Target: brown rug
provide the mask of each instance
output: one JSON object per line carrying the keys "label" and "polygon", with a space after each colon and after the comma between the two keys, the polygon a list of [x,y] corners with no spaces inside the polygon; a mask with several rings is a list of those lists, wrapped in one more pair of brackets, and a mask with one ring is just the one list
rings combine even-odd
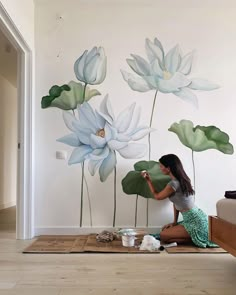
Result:
{"label": "brown rug", "polygon": [[41,236],[36,239],[30,246],[23,250],[23,253],[58,253],[98,253],[137,253],[160,253],[160,250],[149,252],[151,251],[140,251],[138,247],[141,244],[143,236],[139,236],[135,241],[135,247],[123,247],[121,239],[115,240],[109,243],[97,242],[96,238],[96,234],[91,234],[89,235],[74,235],[70,236],[66,235],[61,235]]}
{"label": "brown rug", "polygon": [[209,254],[214,253],[212,254],[221,253],[226,253],[228,252],[221,248],[200,248],[193,245],[179,245],[179,246],[167,248],[165,250],[170,254],[193,253],[204,253]]}

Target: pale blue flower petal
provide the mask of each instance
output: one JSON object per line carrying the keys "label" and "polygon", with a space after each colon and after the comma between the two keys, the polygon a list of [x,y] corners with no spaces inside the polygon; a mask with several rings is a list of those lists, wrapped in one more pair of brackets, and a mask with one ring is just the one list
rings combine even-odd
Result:
{"label": "pale blue flower petal", "polygon": [[113,127],[109,125],[111,124],[106,123],[104,130],[105,130],[105,138],[106,142],[110,142],[109,141],[116,138],[117,136],[117,130]]}
{"label": "pale blue flower petal", "polygon": [[86,59],[88,51],[89,50],[85,50],[83,54],[77,59],[74,65],[74,70],[76,77],[79,81],[85,82],[84,76],[84,72],[83,74]]}
{"label": "pale blue flower petal", "polygon": [[120,155],[124,158],[129,159],[134,159],[143,157],[146,153],[147,152],[147,148],[146,144],[134,143],[129,143],[128,146],[124,147],[123,149],[119,149],[118,151]]}
{"label": "pale blue flower petal", "polygon": [[103,116],[100,115],[96,109],[95,111],[96,120],[98,127],[98,129],[100,129],[104,128],[106,121]]}
{"label": "pale blue flower petal", "polygon": [[70,146],[77,147],[81,144],[78,137],[75,133],[74,133],[67,135],[56,140],[59,142],[61,142]]}
{"label": "pale blue flower petal", "polygon": [[190,89],[197,90],[203,90],[208,91],[216,89],[218,89],[220,86],[207,80],[203,79],[200,79],[196,78],[191,80],[193,82],[188,86]]}
{"label": "pale blue flower petal", "polygon": [[97,53],[97,51],[98,51],[96,46],[94,47],[87,53],[85,62],[85,66],[86,66],[90,63],[93,58]]}
{"label": "pale blue flower petal", "polygon": [[114,169],[116,165],[116,156],[114,151],[110,151],[109,156],[105,159],[104,160],[101,165],[99,169],[100,179],[103,183],[107,178],[110,174],[111,174]]}
{"label": "pale blue flower petal", "polygon": [[122,75],[125,81],[127,82],[131,89],[140,92],[146,92],[152,89],[145,80],[138,76],[136,76],[132,74],[128,73],[125,71],[121,70]]}
{"label": "pale blue flower petal", "polygon": [[140,71],[136,63],[133,59],[126,59],[127,62],[131,69],[139,75],[142,76],[143,74],[144,73]]}
{"label": "pale blue flower petal", "polygon": [[94,176],[97,170],[100,166],[102,163],[103,159],[101,160],[96,160],[98,161],[93,160],[89,160],[88,167],[88,169],[91,175]]}
{"label": "pale blue flower petal", "polygon": [[154,60],[151,65],[152,69],[153,75],[157,75],[157,76],[162,78],[163,76],[163,71],[160,66],[158,60]]}
{"label": "pale blue flower petal", "polygon": [[90,103],[84,102],[83,104],[78,106],[79,117],[79,121],[82,122],[83,122],[84,125],[88,126],[93,129],[93,133],[96,133],[98,126],[96,121],[96,117],[94,112],[92,108],[89,104]]}
{"label": "pale blue flower petal", "polygon": [[152,75],[150,76],[143,76],[143,78],[147,83],[149,85],[150,89],[158,89],[158,80],[161,78],[156,75]]}
{"label": "pale blue flower petal", "polygon": [[106,144],[106,142],[105,138],[92,134],[90,136],[90,144],[93,149],[99,148],[103,148]]}
{"label": "pale blue flower petal", "polygon": [[143,75],[149,75],[151,74],[151,70],[150,65],[146,60],[139,56],[134,54],[131,54],[132,58],[133,57],[136,64],[137,69],[138,69],[142,76]]}
{"label": "pale blue flower petal", "polygon": [[181,58],[179,50],[179,46],[177,45],[169,51],[165,57],[165,64],[166,70],[170,72],[170,73],[174,73],[178,70],[181,60]]}
{"label": "pale blue flower petal", "polygon": [[75,130],[74,123],[75,125],[76,120],[75,116],[71,113],[67,111],[63,111],[62,116],[63,114],[63,119],[68,129],[74,132]]}
{"label": "pale blue flower petal", "polygon": [[132,134],[131,139],[131,140],[136,141],[141,139],[147,135],[152,131],[155,130],[148,127],[141,127],[143,128],[139,128],[139,130],[138,130]]}
{"label": "pale blue flower petal", "polygon": [[189,86],[188,85],[192,82],[186,76],[180,73],[176,72],[170,79],[162,79],[158,80],[158,88],[161,92],[165,93],[169,93],[173,92],[178,91],[183,87]]}
{"label": "pale blue flower petal", "polygon": [[152,42],[147,38],[145,43],[145,47],[148,58],[151,64],[154,60],[156,60],[157,59],[161,66],[163,62],[164,54],[163,48],[159,40],[157,39],[154,40],[154,43]]}
{"label": "pale blue flower petal", "polygon": [[161,42],[156,38],[154,40],[154,44],[158,47],[159,47],[162,53],[162,58],[164,59],[165,54],[164,53],[164,49]]}
{"label": "pale blue flower petal", "polygon": [[113,123],[115,117],[112,109],[110,101],[108,95],[106,95],[100,105],[100,111],[98,111],[99,114],[105,118],[105,120],[111,124],[112,124],[112,121]]}
{"label": "pale blue flower petal", "polygon": [[183,88],[179,91],[175,92],[172,93],[179,97],[185,101],[186,101],[192,104],[197,108],[198,108],[198,101],[197,96],[193,93],[187,88]]}
{"label": "pale blue flower petal", "polygon": [[105,159],[109,154],[109,149],[107,146],[101,149],[96,149],[92,151],[94,152],[90,153],[89,158],[89,159],[94,160],[96,161]]}
{"label": "pale blue flower petal", "polygon": [[86,66],[84,69],[84,75],[85,79],[89,85],[90,83],[91,85],[96,84],[97,73],[97,69],[100,63],[99,59],[99,54],[97,54],[93,56],[90,61]]}
{"label": "pale blue flower petal", "polygon": [[113,126],[117,129],[118,133],[124,133],[127,129],[129,126],[132,119],[133,114],[135,107],[136,104],[134,103],[120,113],[115,121],[114,120]]}
{"label": "pale blue flower petal", "polygon": [[135,109],[133,113],[132,119],[128,128],[125,130],[124,134],[129,135],[131,133],[136,129],[140,119],[141,113],[141,108],[140,106],[136,108]]}
{"label": "pale blue flower petal", "polygon": [[86,145],[82,145],[74,149],[72,153],[68,162],[69,165],[83,162],[88,154],[92,152],[93,150],[92,148]]}
{"label": "pale blue flower petal", "polygon": [[118,141],[122,141],[126,142],[130,141],[130,136],[126,134],[123,133],[123,134],[118,133],[116,137],[116,138]]}
{"label": "pale blue flower petal", "polygon": [[112,140],[108,142],[108,145],[111,150],[118,150],[127,146],[128,144],[128,142],[121,142],[116,140]]}
{"label": "pale blue flower petal", "polygon": [[185,75],[186,75],[190,74],[193,60],[193,54],[192,52],[186,55],[182,58],[180,67],[179,67],[178,71]]}
{"label": "pale blue flower petal", "polygon": [[97,69],[97,75],[96,84],[98,84],[102,83],[105,79],[106,75],[107,63],[107,57],[105,56],[105,52],[103,48],[101,47],[99,47],[98,52],[100,56],[99,58],[100,62],[99,67]]}

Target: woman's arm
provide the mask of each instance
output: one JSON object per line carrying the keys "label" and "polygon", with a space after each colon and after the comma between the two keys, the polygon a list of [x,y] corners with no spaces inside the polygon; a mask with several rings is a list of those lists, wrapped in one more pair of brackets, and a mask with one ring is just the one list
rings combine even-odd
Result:
{"label": "woman's arm", "polygon": [[175,191],[174,190],[171,186],[168,185],[160,192],[159,193],[155,191],[155,189],[149,175],[147,172],[142,172],[142,175],[146,180],[152,194],[153,194],[154,198],[158,200],[162,200],[167,198],[171,196]]}

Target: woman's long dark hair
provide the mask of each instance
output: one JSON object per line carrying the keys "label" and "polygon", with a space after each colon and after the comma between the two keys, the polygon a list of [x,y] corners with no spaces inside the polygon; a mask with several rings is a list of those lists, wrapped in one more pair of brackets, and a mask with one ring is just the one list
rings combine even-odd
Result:
{"label": "woman's long dark hair", "polygon": [[192,187],[191,182],[189,178],[184,170],[183,166],[180,160],[176,155],[172,154],[168,154],[163,156],[159,159],[159,162],[167,168],[169,168],[174,177],[179,181],[181,189],[184,194],[188,196],[194,194],[194,191]]}

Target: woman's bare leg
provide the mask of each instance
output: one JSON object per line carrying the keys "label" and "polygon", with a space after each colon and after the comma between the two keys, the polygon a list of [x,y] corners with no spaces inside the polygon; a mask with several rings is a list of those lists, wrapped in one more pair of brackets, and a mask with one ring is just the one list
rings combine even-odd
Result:
{"label": "woman's bare leg", "polygon": [[160,237],[162,242],[167,243],[178,242],[176,243],[182,244],[189,243],[192,241],[190,236],[186,230],[185,229],[183,225],[178,225],[162,230],[160,233]]}

